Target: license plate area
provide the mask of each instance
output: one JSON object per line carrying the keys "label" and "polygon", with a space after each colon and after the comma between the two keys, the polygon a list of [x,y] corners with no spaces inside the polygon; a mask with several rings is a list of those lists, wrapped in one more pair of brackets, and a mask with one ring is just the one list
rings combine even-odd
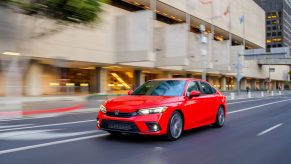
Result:
{"label": "license plate area", "polygon": [[125,131],[131,130],[131,126],[127,124],[123,123],[118,123],[112,122],[108,124],[108,128],[112,129],[121,130],[127,130]]}

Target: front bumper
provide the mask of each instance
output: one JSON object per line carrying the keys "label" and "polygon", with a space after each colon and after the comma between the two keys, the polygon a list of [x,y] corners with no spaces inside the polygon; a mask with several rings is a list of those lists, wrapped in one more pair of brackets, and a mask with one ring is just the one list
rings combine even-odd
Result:
{"label": "front bumper", "polygon": [[128,118],[124,118],[118,117],[108,116],[105,114],[101,112],[99,112],[97,116],[97,128],[102,129],[106,131],[114,131],[127,133],[131,133],[145,135],[163,135],[167,133],[168,116],[167,112],[159,114],[139,115]]}

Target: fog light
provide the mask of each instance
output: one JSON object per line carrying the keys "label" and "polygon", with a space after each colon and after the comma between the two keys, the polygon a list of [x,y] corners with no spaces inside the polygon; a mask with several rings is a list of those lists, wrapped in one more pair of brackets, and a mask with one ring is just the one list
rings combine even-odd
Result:
{"label": "fog light", "polygon": [[158,125],[154,124],[156,125],[153,125],[153,130],[156,131],[158,130]]}
{"label": "fog light", "polygon": [[161,129],[158,123],[152,122],[146,122],[147,128],[148,126],[149,131],[156,132],[161,130]]}

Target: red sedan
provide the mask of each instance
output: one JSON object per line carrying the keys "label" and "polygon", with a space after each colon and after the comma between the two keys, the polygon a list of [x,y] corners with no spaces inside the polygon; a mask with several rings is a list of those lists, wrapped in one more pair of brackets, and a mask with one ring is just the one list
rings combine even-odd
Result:
{"label": "red sedan", "polygon": [[128,95],[115,98],[107,101],[102,105],[100,106],[100,110],[97,116],[97,127],[115,135],[123,133],[133,133],[145,135],[165,135],[170,140],[177,140],[181,135],[184,130],[188,130],[194,128],[211,124],[215,127],[222,127],[224,124],[226,113],[226,97],[214,88],[208,83],[204,81],[190,78],[180,78],[178,79],[161,79],[148,81],[139,87],[134,91],[130,91]]}

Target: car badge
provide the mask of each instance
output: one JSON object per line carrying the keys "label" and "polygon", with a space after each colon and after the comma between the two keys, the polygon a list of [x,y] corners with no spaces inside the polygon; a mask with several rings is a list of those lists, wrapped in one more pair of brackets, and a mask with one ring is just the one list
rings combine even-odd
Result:
{"label": "car badge", "polygon": [[115,110],[114,113],[116,116],[119,115],[119,110]]}

